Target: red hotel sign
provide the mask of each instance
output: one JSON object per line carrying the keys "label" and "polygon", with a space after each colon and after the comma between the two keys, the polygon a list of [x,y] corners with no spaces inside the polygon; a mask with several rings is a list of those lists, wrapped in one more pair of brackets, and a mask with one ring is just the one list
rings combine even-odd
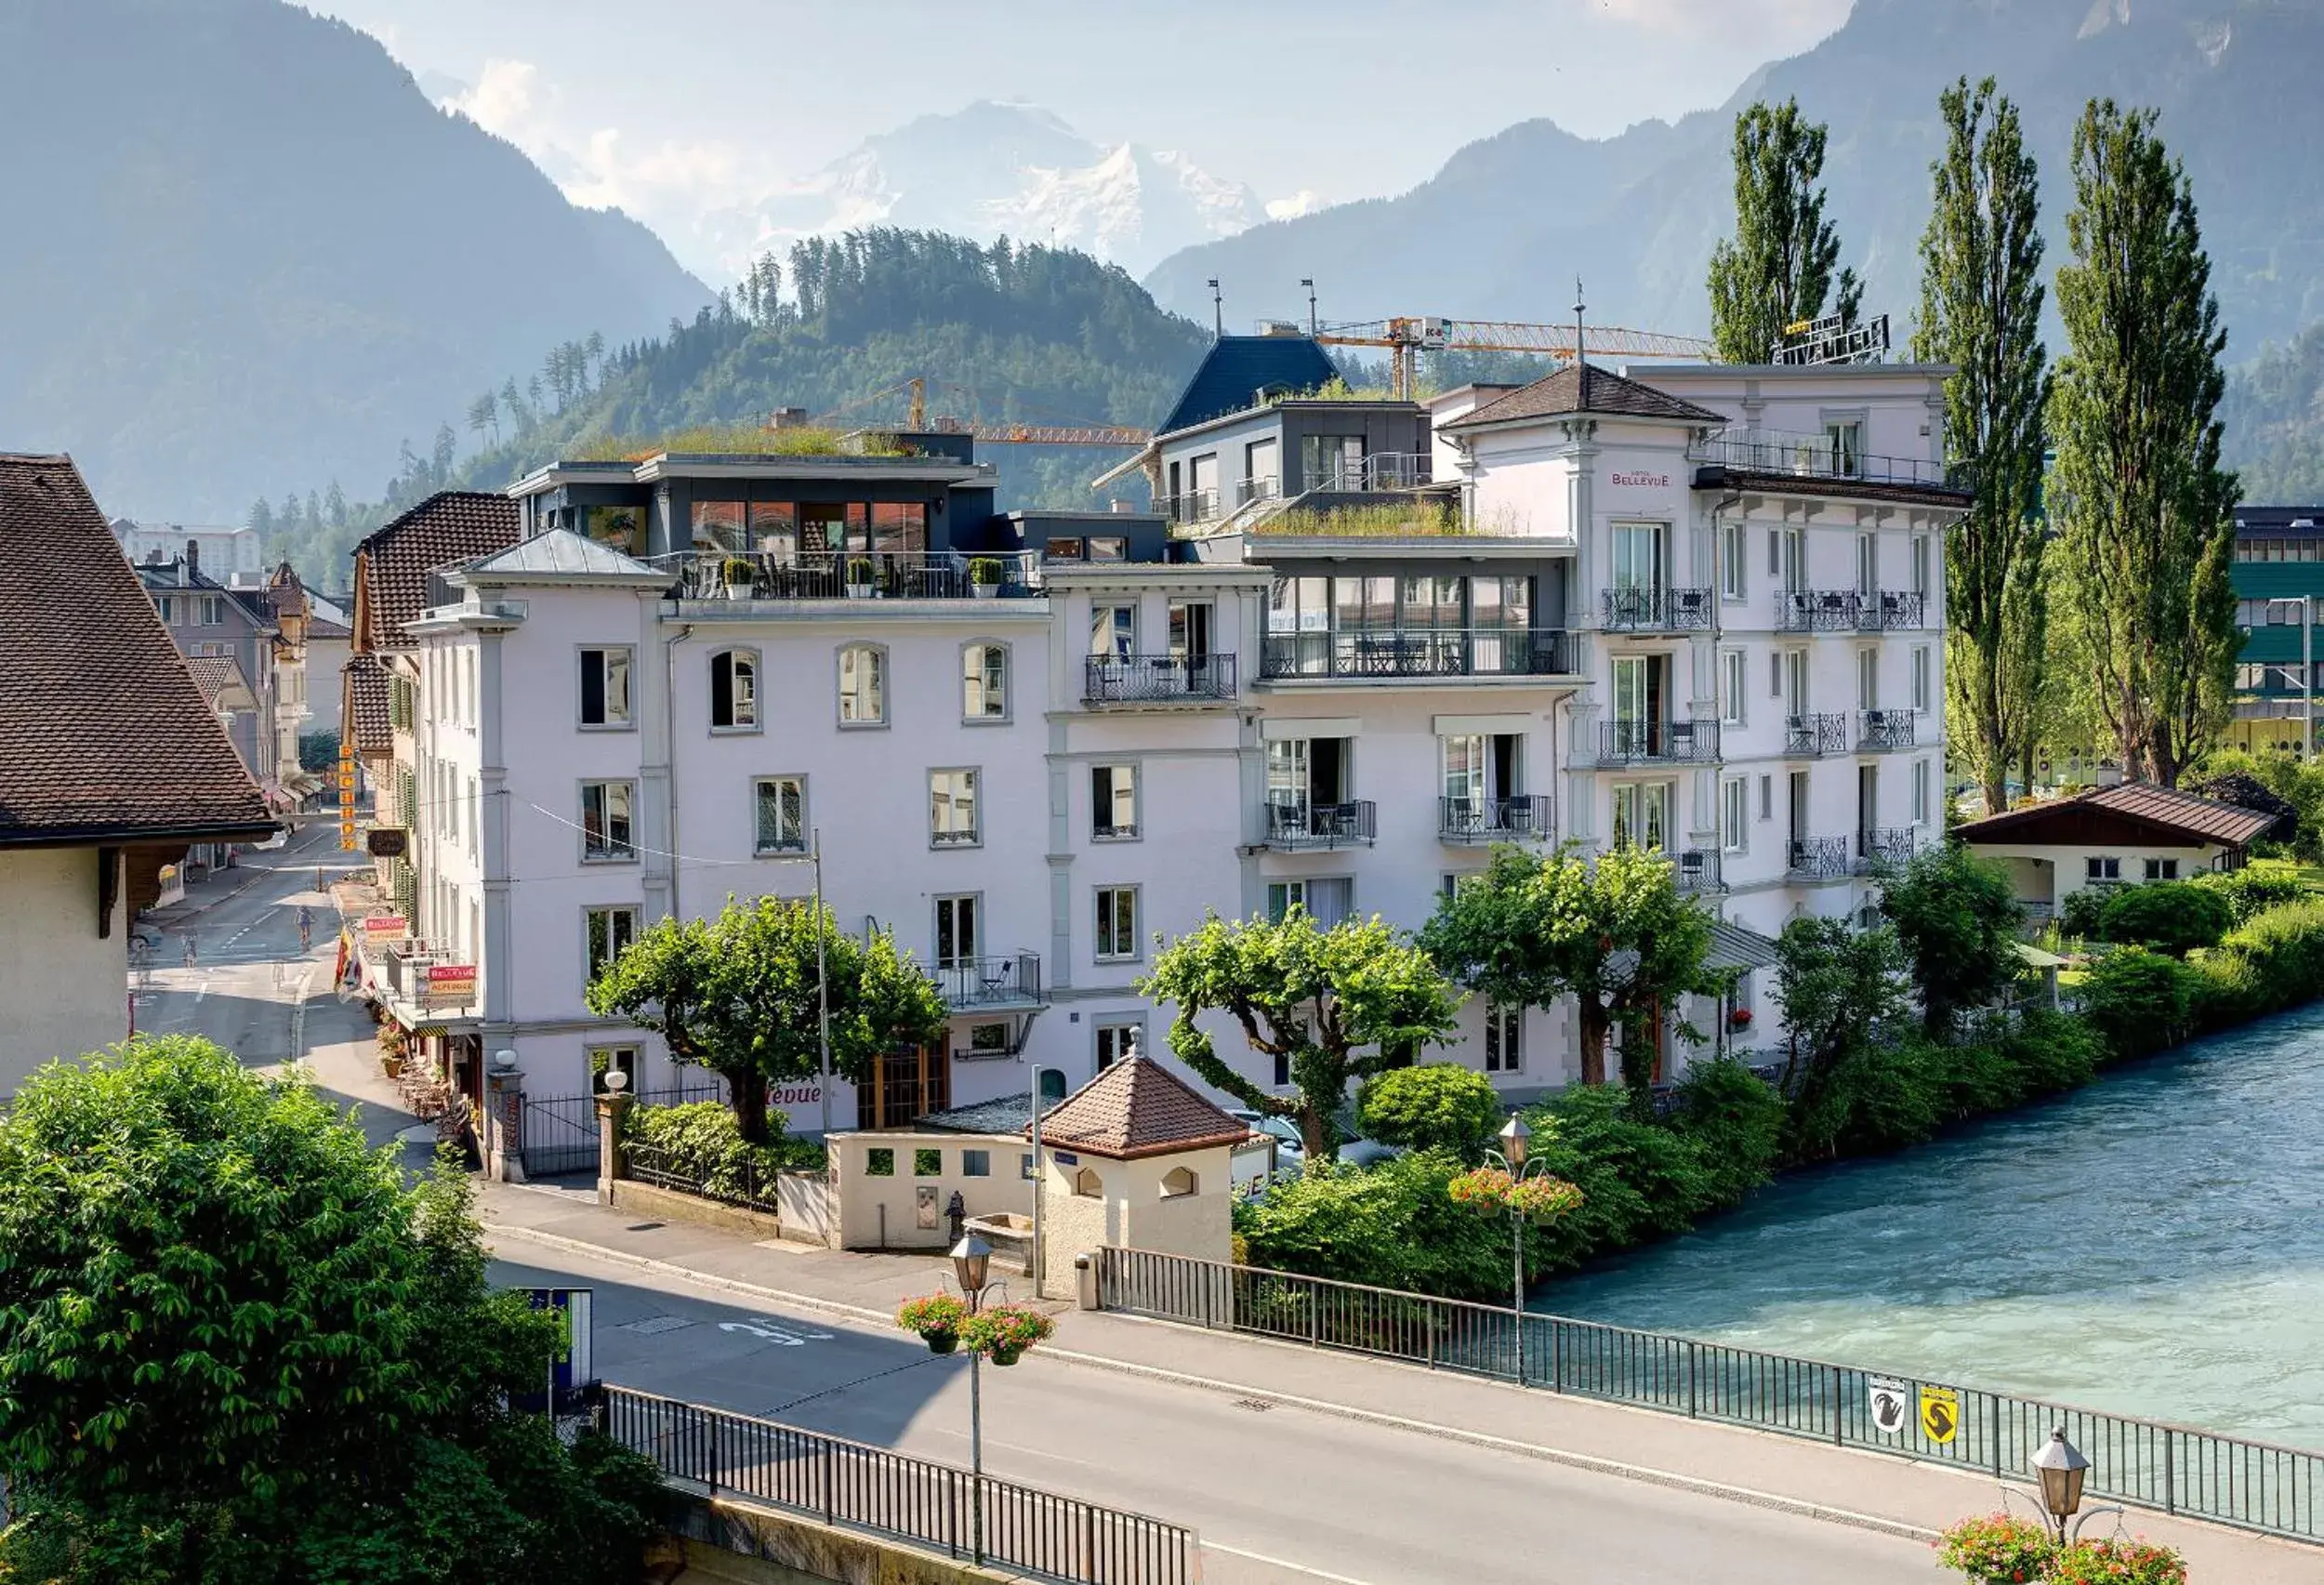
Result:
{"label": "red hotel sign", "polygon": [[478,968],[472,964],[436,964],[427,968],[426,990],[427,1005],[459,1006],[474,1000],[478,980]]}

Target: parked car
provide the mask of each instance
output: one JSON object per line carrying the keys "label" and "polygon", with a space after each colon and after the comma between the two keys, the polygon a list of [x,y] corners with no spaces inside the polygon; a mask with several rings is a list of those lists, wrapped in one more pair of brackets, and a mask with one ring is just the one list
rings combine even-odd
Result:
{"label": "parked car", "polygon": [[1227,1114],[1274,1143],[1275,1169],[1279,1174],[1303,1170],[1305,1162],[1304,1145],[1297,1126],[1285,1118],[1266,1116],[1247,1108],[1227,1107]]}

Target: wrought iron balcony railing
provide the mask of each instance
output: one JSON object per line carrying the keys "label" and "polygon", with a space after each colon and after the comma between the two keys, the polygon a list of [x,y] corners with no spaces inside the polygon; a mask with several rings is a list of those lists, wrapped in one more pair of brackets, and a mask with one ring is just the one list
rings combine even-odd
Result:
{"label": "wrought iron balcony railing", "polygon": [[1041,960],[1037,953],[1023,952],[1010,955],[956,958],[947,963],[942,961],[931,971],[949,1007],[957,1011],[1043,1006]]}
{"label": "wrought iron balcony railing", "polygon": [[1828,433],[1802,433],[1759,429],[1728,429],[1697,442],[1689,450],[1692,459],[1739,472],[1829,481],[1927,487],[1965,494],[1974,487],[1968,465],[1865,453]]}
{"label": "wrought iron balcony railing", "polygon": [[1884,589],[1859,597],[1858,628],[1865,631],[1906,630],[1922,627],[1925,606],[1924,596],[1919,591]]}
{"label": "wrought iron balcony railing", "polygon": [[1849,747],[1847,716],[1843,713],[1811,713],[1785,717],[1785,757],[1789,758],[1814,758],[1847,752]]}
{"label": "wrought iron balcony railing", "polygon": [[[669,595],[678,600],[924,599],[967,599],[979,597],[980,587],[1001,598],[1039,596],[1038,556],[1032,552],[970,553],[954,551],[761,551],[743,553],[694,550],[653,558],[654,565],[680,575]],[[971,570],[997,574],[997,580],[979,584]]]}
{"label": "wrought iron balcony railing", "polygon": [[1793,878],[1822,879],[1847,877],[1851,872],[1849,839],[1842,837],[1791,838],[1788,845],[1788,871]]}
{"label": "wrought iron balcony railing", "polygon": [[1521,795],[1499,798],[1441,797],[1440,801],[1439,838],[1448,844],[1476,844],[1525,839],[1550,839],[1554,836],[1552,800],[1548,795]]}
{"label": "wrought iron balcony railing", "polygon": [[1715,603],[1711,588],[1675,588],[1657,587],[1616,588],[1602,591],[1602,626],[1609,631],[1634,632],[1670,632],[1700,630],[1710,627]]}
{"label": "wrought iron balcony railing", "polygon": [[1834,588],[1778,589],[1776,594],[1776,624],[1777,630],[1789,632],[1858,631],[1862,597],[1857,590]]}
{"label": "wrought iron balcony railing", "polygon": [[1911,709],[1890,708],[1861,711],[1862,730],[1857,748],[1867,751],[1880,751],[1912,747],[1916,745],[1917,712]]}
{"label": "wrought iron balcony railing", "polygon": [[1264,807],[1266,825],[1265,846],[1280,851],[1325,851],[1375,844],[1377,831],[1377,808],[1371,800],[1355,800],[1328,804],[1271,800]]}
{"label": "wrought iron balcony railing", "polygon": [[1601,723],[1600,762],[1613,764],[1652,761],[1702,763],[1715,760],[1719,756],[1718,723],[1707,720],[1617,720]]}
{"label": "wrought iron balcony railing", "polygon": [[1858,873],[1874,874],[1900,867],[1911,861],[1916,850],[1915,835],[1911,827],[1877,827],[1858,830],[1855,839],[1855,863]]}
{"label": "wrought iron balcony railing", "polygon": [[1091,656],[1085,661],[1085,702],[1093,705],[1151,703],[1194,703],[1232,701],[1236,695],[1236,656],[1231,653],[1195,656],[1141,655],[1129,657]]}
{"label": "wrought iron balcony railing", "polygon": [[1726,889],[1723,877],[1722,854],[1713,849],[1686,849],[1672,855],[1678,888],[1690,893],[1704,894],[1723,892]]}
{"label": "wrought iron balcony railing", "polygon": [[1313,678],[1393,678],[1577,675],[1582,667],[1580,635],[1562,629],[1478,627],[1471,628],[1425,628],[1266,634],[1262,641],[1262,677],[1273,680]]}

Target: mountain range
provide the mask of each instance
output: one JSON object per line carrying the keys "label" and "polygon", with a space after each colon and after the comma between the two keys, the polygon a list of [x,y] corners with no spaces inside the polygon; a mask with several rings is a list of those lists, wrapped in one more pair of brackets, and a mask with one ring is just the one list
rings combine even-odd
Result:
{"label": "mountain range", "polygon": [[1918,242],[1929,212],[1929,165],[1941,150],[1936,94],[1958,76],[1993,74],[2019,105],[2042,178],[2051,263],[2064,258],[2073,123],[2093,95],[2160,110],[2160,134],[2185,164],[2199,206],[2235,358],[2248,358],[2324,314],[2324,166],[2303,152],[2324,144],[2324,98],[2314,90],[2315,67],[2324,62],[2324,7],[2314,0],[1858,0],[1846,23],[1813,49],[1759,71],[1724,105],[1670,123],[1647,121],[1603,141],[1579,139],[1546,120],[1525,121],[1454,153],[1433,178],[1406,193],[1266,224],[1175,254],[1145,278],[1161,305],[1197,317],[1209,309],[1208,278],[1221,280],[1233,323],[1300,307],[1299,278],[1314,276],[1327,319],[1427,313],[1478,319],[1565,320],[1577,275],[1599,320],[1684,334],[1707,330],[1706,265],[1714,241],[1733,227],[1730,150],[1736,112],[1756,99],[1797,97],[1805,113],[1831,128],[1826,176],[1843,257],[1868,278],[1867,310],[1890,312],[1900,341],[1918,303]]}
{"label": "mountain range", "polygon": [[8,246],[0,250],[0,448],[71,450],[112,512],[237,522],[260,491],[384,478],[404,440],[419,447],[475,390],[535,365],[552,344],[596,331],[612,339],[654,333],[711,299],[649,231],[617,213],[578,209],[517,149],[430,105],[405,70],[371,36],[272,0],[19,0],[0,9],[0,137],[19,182]]}

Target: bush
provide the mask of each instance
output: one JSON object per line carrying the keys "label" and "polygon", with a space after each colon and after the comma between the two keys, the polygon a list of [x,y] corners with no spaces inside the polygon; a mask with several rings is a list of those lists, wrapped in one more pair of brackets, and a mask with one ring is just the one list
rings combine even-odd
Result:
{"label": "bush", "polygon": [[2090,971],[2083,989],[2082,1015],[2104,1041],[2110,1058],[2118,1060],[2145,1056],[2176,1043],[2187,1033],[2192,995],[2205,976],[2172,959],[2133,945],[2111,952],[2097,961]]}
{"label": "bush", "polygon": [[2005,869],[1948,842],[1914,856],[1901,871],[1882,878],[1880,909],[1895,930],[1921,999],[1925,1025],[1933,1036],[1944,1036],[1961,1012],[1997,1001],[2009,990],[2020,968],[2014,945],[2025,915]]}
{"label": "bush", "polygon": [[[721,1102],[708,1101],[672,1106],[629,1106],[623,1116],[622,1139],[659,1153],[666,1169],[695,1178],[709,1195],[740,1198],[765,1193],[776,1174],[785,1169],[818,1169],[825,1164],[821,1145],[791,1139],[778,1132],[764,1145],[752,1145],[741,1140],[733,1112]],[[770,1117],[770,1129],[779,1130],[779,1122]]]}
{"label": "bush", "polygon": [[2292,865],[2262,860],[2237,870],[2205,873],[2195,878],[2191,884],[2225,898],[2237,924],[2241,925],[2269,908],[2298,901],[2307,894],[2307,889]]}
{"label": "bush", "polygon": [[2102,916],[2108,893],[2102,889],[2083,888],[2067,893],[2059,908],[2057,918],[2059,926],[2065,936],[2085,940],[2102,939]]}
{"label": "bush", "polygon": [[1443,1063],[1392,1069],[1367,1078],[1358,1092],[1356,1116],[1363,1135],[1386,1144],[1419,1149],[1446,1148],[1465,1161],[1477,1161],[1503,1118],[1503,1108],[1492,1083],[1483,1075],[1458,1063]]}
{"label": "bush", "polygon": [[1264,1268],[1491,1302],[1509,1293],[1510,1245],[1506,1219],[1483,1217],[1454,1205],[1448,1186],[1464,1167],[1448,1152],[1429,1149],[1392,1157],[1365,1168],[1325,1162],[1305,1175],[1276,1181],[1261,1197],[1236,1205],[1234,1223],[1251,1264]]}
{"label": "bush", "polygon": [[1693,1063],[1677,1089],[1671,1128],[1693,1145],[1706,1177],[1713,1208],[1733,1206],[1770,1180],[1780,1154],[1785,1112],[1781,1096],[1737,1058],[1726,1057]]}
{"label": "bush", "polygon": [[1849,1052],[1834,1064],[1814,1100],[1796,1109],[1792,1116],[1794,1154],[1812,1159],[1886,1152],[1920,1143],[1933,1136],[1948,1117],[1948,1089],[1945,1071],[1950,1050],[1915,1035],[1886,1044],[1869,1045]]}
{"label": "bush", "polygon": [[997,559],[990,557],[975,557],[968,562],[968,574],[970,581],[976,585],[998,586],[1003,580],[1003,565]]}
{"label": "bush", "polygon": [[1545,1271],[1569,1268],[1600,1254],[1687,1231],[1700,1216],[1721,1203],[1713,1174],[1707,1169],[1697,1143],[1670,1128],[1631,1116],[1625,1089],[1615,1085],[1576,1086],[1526,1114],[1537,1131],[1532,1153],[1554,1175],[1575,1184],[1585,1196],[1580,1207],[1556,1222],[1538,1230],[1529,1240],[1528,1261]]}
{"label": "bush", "polygon": [[2092,1081],[2106,1054],[2099,1034],[2084,1020],[2042,1007],[2027,1009],[2001,1042],[2001,1050],[2021,1076],[2024,1099],[2035,1099],[2065,1092]]}
{"label": "bush", "polygon": [[2214,946],[2236,923],[2232,908],[2226,897],[2188,881],[2157,881],[2113,891],[2101,908],[2101,933],[2110,942],[2136,944],[2180,958],[2194,948]]}
{"label": "bush", "polygon": [[2216,948],[2194,965],[2194,1022],[2204,1029],[2218,1029],[2304,1003],[2324,991],[2324,899],[2311,897],[2266,910],[2230,932]]}

